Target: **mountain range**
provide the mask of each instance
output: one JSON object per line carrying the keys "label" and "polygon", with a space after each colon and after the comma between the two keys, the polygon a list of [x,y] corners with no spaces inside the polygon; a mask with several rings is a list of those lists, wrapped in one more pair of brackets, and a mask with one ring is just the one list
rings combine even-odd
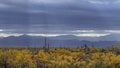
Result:
{"label": "mountain range", "polygon": [[22,36],[17,36],[1,37],[0,40],[0,46],[44,46],[45,44],[45,38],[47,43],[48,44],[52,47],[57,47],[61,46],[66,47],[76,47],[81,46],[87,44],[88,46],[92,46],[93,45],[97,47],[103,47],[110,46],[116,44],[120,43],[119,42],[119,40],[116,41],[115,39],[117,38],[117,35],[113,36],[109,35],[110,36],[100,37],[79,37],[71,35],[67,35],[52,37],[35,36],[24,35],[20,35]]}

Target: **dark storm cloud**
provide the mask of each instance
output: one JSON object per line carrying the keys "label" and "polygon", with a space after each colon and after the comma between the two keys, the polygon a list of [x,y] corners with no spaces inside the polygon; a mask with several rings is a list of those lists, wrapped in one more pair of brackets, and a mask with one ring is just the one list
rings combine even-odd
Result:
{"label": "dark storm cloud", "polygon": [[68,31],[79,30],[86,30],[90,29],[95,30],[115,30],[115,29],[119,30],[120,28],[120,18],[119,20],[120,15],[119,0],[80,0],[65,0],[67,1],[62,0],[56,1],[58,0],[0,0],[0,28],[6,30],[10,29],[13,31],[5,31],[7,32],[26,33],[31,33],[29,32],[38,33],[51,33],[49,32],[56,33],[60,33]]}

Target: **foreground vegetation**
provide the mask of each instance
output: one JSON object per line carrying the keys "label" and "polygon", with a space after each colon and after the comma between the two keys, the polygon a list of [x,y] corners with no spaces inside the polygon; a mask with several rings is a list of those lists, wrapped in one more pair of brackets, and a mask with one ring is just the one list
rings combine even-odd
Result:
{"label": "foreground vegetation", "polygon": [[119,48],[99,48],[83,46],[84,47],[72,48],[31,48],[33,47],[29,48],[7,48],[1,47],[0,50],[0,68],[120,68],[120,52]]}

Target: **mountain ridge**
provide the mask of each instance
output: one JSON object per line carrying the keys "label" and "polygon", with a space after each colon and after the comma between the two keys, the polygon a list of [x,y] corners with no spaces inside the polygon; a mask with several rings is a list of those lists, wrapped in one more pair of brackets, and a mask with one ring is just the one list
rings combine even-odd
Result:
{"label": "mountain ridge", "polygon": [[74,47],[81,46],[85,44],[89,45],[87,46],[95,45],[97,47],[104,47],[113,45],[119,43],[119,41],[107,41],[109,40],[104,41],[100,40],[102,41],[98,40],[94,41],[88,40],[84,40],[78,39],[81,37],[72,36],[72,38],[69,34],[69,36],[64,36],[50,37],[36,36],[23,35],[19,36],[11,36],[3,38],[0,38],[0,45],[3,46],[1,45],[8,46],[44,46],[45,44],[45,37],[47,41],[47,45],[48,44],[55,47],[63,46],[70,47]]}

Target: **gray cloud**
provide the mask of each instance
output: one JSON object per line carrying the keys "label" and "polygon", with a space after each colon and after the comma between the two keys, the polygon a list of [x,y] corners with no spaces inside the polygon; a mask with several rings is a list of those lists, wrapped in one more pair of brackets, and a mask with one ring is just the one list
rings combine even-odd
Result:
{"label": "gray cloud", "polygon": [[[116,30],[120,30],[120,21],[119,17],[120,15],[119,0],[78,0],[80,1],[76,0],[0,0],[0,29],[2,29],[7,30],[0,33],[8,33],[45,33],[61,34],[63,33],[68,34],[72,34],[73,33],[69,31],[80,30]],[[101,33],[99,32],[94,32],[97,33]],[[103,33],[105,33],[104,31]]]}

